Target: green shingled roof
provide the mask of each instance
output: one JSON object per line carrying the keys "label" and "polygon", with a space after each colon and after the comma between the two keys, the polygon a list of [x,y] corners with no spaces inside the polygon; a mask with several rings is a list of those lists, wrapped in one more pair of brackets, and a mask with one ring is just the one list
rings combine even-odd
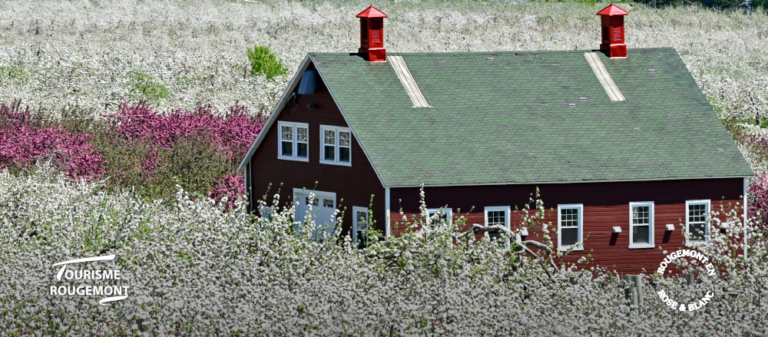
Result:
{"label": "green shingled roof", "polygon": [[311,53],[312,60],[386,187],[474,185],[687,179],[749,176],[753,173],[675,50],[671,48],[630,49],[628,58],[611,60],[601,53],[600,58],[627,101],[612,102],[587,61],[583,51],[424,53],[388,53],[402,57],[431,108],[415,108],[389,62],[369,63],[354,53]]}

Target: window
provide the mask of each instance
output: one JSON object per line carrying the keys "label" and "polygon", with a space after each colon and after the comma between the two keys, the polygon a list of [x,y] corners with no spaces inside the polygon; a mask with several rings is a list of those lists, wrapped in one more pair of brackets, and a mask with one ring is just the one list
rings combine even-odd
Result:
{"label": "window", "polygon": [[686,217],[686,243],[699,243],[707,241],[708,227],[708,215],[710,207],[710,200],[688,200],[686,203],[687,216]]}
{"label": "window", "polygon": [[452,222],[452,209],[446,208],[432,208],[427,210],[428,214],[427,224],[432,225],[434,220],[433,216],[437,215],[437,222],[433,223],[436,225],[443,221],[449,224],[453,223]]}
{"label": "window", "polygon": [[654,202],[630,202],[630,229],[629,234],[630,238],[629,248],[654,248]]}
{"label": "window", "polygon": [[320,157],[322,163],[351,166],[351,147],[352,135],[350,129],[341,127],[327,126],[321,125],[321,152]]}
{"label": "window", "polygon": [[304,123],[283,122],[278,122],[279,128],[279,139],[278,158],[280,159],[304,161],[308,161],[308,141],[309,137],[308,130],[308,125]]}
{"label": "window", "polygon": [[[510,206],[495,206],[493,207],[485,207],[485,226],[489,226],[500,225],[510,229]],[[493,239],[499,240],[501,237],[501,232],[495,233],[486,233],[488,238]]]}
{"label": "window", "polygon": [[583,250],[583,204],[564,204],[562,205],[558,205],[558,250],[563,251],[571,249],[578,251]]}
{"label": "window", "polygon": [[353,242],[357,248],[362,249],[368,246],[369,214],[369,209],[363,207],[359,207],[355,206],[353,209]]}

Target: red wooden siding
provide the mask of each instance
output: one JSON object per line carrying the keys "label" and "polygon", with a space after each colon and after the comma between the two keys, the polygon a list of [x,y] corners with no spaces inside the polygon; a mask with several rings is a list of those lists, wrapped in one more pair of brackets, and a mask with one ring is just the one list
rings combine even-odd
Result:
{"label": "red wooden siding", "polygon": [[[342,126],[348,127],[326,87],[320,81],[314,94],[308,95],[297,95],[298,105],[292,101],[288,103],[278,118],[279,121],[301,122],[309,124],[309,162],[294,161],[278,159],[278,122],[274,124],[251,159],[251,176],[248,180],[252,191],[254,201],[259,200],[267,191],[267,187],[272,183],[267,200],[268,205],[272,203],[272,198],[283,182],[280,194],[280,204],[284,205],[292,196],[293,188],[305,188],[336,193],[337,205],[347,209],[343,218],[344,233],[348,232],[352,225],[352,206],[369,207],[371,195],[375,195],[372,208],[377,229],[384,231],[384,212],[385,208],[384,189],[357,140],[353,137],[351,153],[352,167],[320,163],[320,125]],[[316,105],[311,111],[307,107],[309,103]],[[312,65],[307,69],[315,69]]]}
{"label": "red wooden siding", "polygon": [[[621,273],[639,273],[644,267],[650,274],[657,268],[664,257],[662,250],[674,251],[683,244],[684,238],[679,224],[685,224],[685,200],[711,199],[712,210],[720,210],[721,201],[726,211],[730,210],[728,203],[734,206],[742,203],[743,179],[720,179],[638,182],[539,185],[540,193],[548,214],[544,222],[551,222],[553,227],[557,229],[557,204],[583,204],[584,252],[571,252],[563,260],[573,262],[591,252],[595,264],[613,269]],[[515,205],[521,209],[537,186],[532,185],[509,185],[502,186],[439,187],[425,188],[427,206],[432,209],[446,205],[454,210],[454,219],[461,215],[466,216],[468,227],[475,223],[484,225],[484,206],[512,206],[511,227],[518,228],[521,216],[514,212]],[[654,238],[656,249],[629,249],[629,202],[653,201],[655,210],[654,223]],[[392,188],[390,192],[392,225],[391,230],[392,235],[398,235],[405,229],[394,224],[403,220],[399,212],[401,206],[409,219],[419,212],[419,188]],[[675,224],[674,232],[665,232],[665,224]],[[612,234],[612,226],[620,226],[623,231],[618,234]],[[551,240],[557,245],[557,236],[550,231]],[[541,233],[531,233],[531,239]],[[474,207],[470,214],[464,214]],[[462,213],[456,212],[459,207]]]}

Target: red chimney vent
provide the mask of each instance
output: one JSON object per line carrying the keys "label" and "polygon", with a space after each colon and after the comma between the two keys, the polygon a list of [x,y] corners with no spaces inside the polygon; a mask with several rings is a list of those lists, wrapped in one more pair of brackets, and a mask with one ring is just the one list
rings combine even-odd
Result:
{"label": "red chimney vent", "polygon": [[600,50],[605,52],[610,58],[627,57],[627,50],[625,42],[624,25],[624,16],[629,14],[612,3],[610,5],[597,13],[597,15],[601,15],[602,37],[602,43],[600,46]]}
{"label": "red chimney vent", "polygon": [[387,18],[387,15],[375,8],[371,4],[371,6],[356,16],[360,18],[361,28],[361,45],[358,52],[362,54],[370,62],[386,62],[386,51],[383,47],[384,36],[383,35],[383,18]]}

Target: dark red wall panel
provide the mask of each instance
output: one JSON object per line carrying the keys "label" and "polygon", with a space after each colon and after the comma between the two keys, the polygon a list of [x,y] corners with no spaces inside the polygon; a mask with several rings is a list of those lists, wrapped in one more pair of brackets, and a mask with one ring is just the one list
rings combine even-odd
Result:
{"label": "dark red wall panel", "polygon": [[[548,214],[544,222],[551,222],[553,228],[557,229],[557,204],[584,204],[583,222],[585,250],[581,252],[572,252],[563,260],[573,262],[591,252],[595,264],[617,270],[621,273],[638,273],[644,268],[650,273],[657,268],[664,256],[662,250],[673,251],[684,245],[684,240],[680,224],[685,224],[685,200],[711,199],[712,210],[719,210],[721,203],[726,211],[742,201],[743,179],[718,179],[640,182],[567,184],[539,185],[541,196]],[[484,206],[512,206],[511,228],[518,228],[521,215],[514,212],[515,206],[522,208],[537,187],[533,185],[507,185],[502,186],[448,187],[425,188],[427,206],[431,208],[447,205],[454,210],[454,218],[461,215],[467,218],[466,225],[484,224]],[[653,201],[655,210],[654,225],[656,249],[629,249],[629,202]],[[419,212],[419,188],[392,188],[391,193],[392,234],[397,235],[405,228],[395,223],[403,220],[398,210],[401,206],[409,219]],[[674,232],[665,232],[665,224],[675,224]],[[620,226],[623,231],[618,234],[612,234],[613,226]],[[530,239],[536,239],[541,233],[531,233]],[[557,236],[550,232],[553,242],[557,245]],[[473,207],[474,211],[465,215]]]}
{"label": "dark red wall panel", "polygon": [[[266,203],[271,204],[273,195],[277,192],[280,182],[284,184],[280,193],[281,206],[291,197],[293,188],[304,188],[322,191],[335,192],[338,205],[347,208],[343,220],[345,234],[352,226],[352,206],[369,207],[371,195],[375,195],[372,208],[377,229],[384,231],[384,214],[385,210],[384,189],[361,147],[353,137],[352,144],[352,167],[324,164],[319,163],[320,149],[320,125],[348,126],[326,87],[320,82],[315,93],[308,95],[297,95],[299,102],[289,101],[277,120],[282,121],[309,123],[309,162],[292,161],[278,159],[278,123],[274,124],[257,150],[251,160],[252,172],[251,186],[254,200],[260,199],[267,191],[267,186],[273,184]],[[316,106],[311,110],[307,108],[308,103]]]}

